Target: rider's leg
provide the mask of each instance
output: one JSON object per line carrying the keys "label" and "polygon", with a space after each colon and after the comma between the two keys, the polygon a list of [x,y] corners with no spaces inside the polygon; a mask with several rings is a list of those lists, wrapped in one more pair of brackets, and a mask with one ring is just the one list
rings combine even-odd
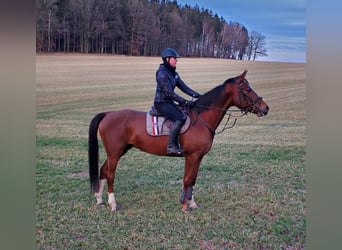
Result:
{"label": "rider's leg", "polygon": [[169,119],[174,122],[171,128],[170,129],[170,135],[168,144],[167,149],[167,153],[170,154],[182,154],[183,152],[179,144],[178,139],[181,128],[184,124],[186,120],[186,118],[176,105],[173,103],[156,103],[155,106],[159,112]]}
{"label": "rider's leg", "polygon": [[167,153],[170,154],[183,154],[183,151],[180,146],[178,139],[179,134],[182,127],[185,121],[183,120],[179,120],[175,121],[170,129],[170,133],[169,140],[167,148]]}

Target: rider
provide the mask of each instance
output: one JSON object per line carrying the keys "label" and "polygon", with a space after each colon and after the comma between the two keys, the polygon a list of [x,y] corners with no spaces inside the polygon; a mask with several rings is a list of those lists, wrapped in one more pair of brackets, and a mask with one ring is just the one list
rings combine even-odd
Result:
{"label": "rider", "polygon": [[155,95],[154,102],[154,107],[164,116],[174,122],[170,130],[170,135],[168,144],[167,149],[167,154],[173,154],[180,155],[184,153],[180,146],[178,142],[178,138],[181,128],[185,122],[186,118],[178,108],[176,103],[184,105],[192,106],[194,105],[193,101],[189,101],[180,96],[174,92],[175,87],[177,87],[186,94],[194,98],[199,98],[200,94],[188,87],[180,77],[176,71],[177,58],[181,58],[180,57],[174,48],[166,48],[161,55],[163,62],[159,67],[156,73],[156,82],[157,82]]}

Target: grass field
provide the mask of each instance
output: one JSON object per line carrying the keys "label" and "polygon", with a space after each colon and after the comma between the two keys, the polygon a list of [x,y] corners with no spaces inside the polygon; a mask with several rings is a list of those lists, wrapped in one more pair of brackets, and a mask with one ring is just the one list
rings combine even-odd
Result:
{"label": "grass field", "polygon": [[[147,111],[152,103],[155,87],[155,71],[161,61],[157,58],[86,55],[36,55],[36,111],[37,160],[36,173],[36,240],[38,249],[303,249],[305,245],[306,216],[305,131],[306,118],[305,107],[305,64],[180,58],[177,69],[184,81],[196,90],[203,93],[222,83],[226,79],[239,74],[246,68],[249,72],[246,77],[256,91],[270,105],[270,113],[265,117],[260,118],[250,114],[238,119],[236,126],[215,137],[212,149],[203,159],[194,192],[199,208],[186,214],[182,212],[178,201],[182,187],[183,159],[154,156],[132,149],[121,160],[116,172],[115,195],[121,210],[113,214],[108,206],[97,207],[89,186],[87,158],[87,135],[89,122],[97,112],[125,108]],[[100,157],[101,163],[106,156],[101,148]]]}

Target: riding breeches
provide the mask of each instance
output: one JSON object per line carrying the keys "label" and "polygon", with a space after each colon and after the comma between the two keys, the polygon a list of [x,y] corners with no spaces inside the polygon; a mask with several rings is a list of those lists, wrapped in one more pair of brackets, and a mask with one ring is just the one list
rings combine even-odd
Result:
{"label": "riding breeches", "polygon": [[154,103],[155,108],[162,114],[167,118],[173,121],[181,121],[183,125],[184,124],[186,120],[186,118],[183,114],[174,103],[162,102],[164,103]]}

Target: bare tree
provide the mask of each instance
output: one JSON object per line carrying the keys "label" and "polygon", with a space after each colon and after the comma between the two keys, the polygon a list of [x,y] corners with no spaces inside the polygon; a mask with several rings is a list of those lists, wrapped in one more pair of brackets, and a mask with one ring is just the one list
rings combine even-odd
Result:
{"label": "bare tree", "polygon": [[256,57],[259,56],[267,56],[267,51],[265,47],[266,43],[265,38],[266,40],[266,37],[260,33],[252,30],[249,36],[249,41],[247,51],[247,59],[250,60],[253,56],[253,61],[255,61]]}
{"label": "bare tree", "polygon": [[89,51],[89,43],[92,33],[95,29],[92,9],[94,5],[94,0],[70,0],[70,4],[72,11],[73,21],[72,19],[73,39],[73,51],[77,52],[76,51],[88,53]]}
{"label": "bare tree", "polygon": [[158,4],[156,1],[152,1],[146,6],[145,7],[145,23],[146,27],[144,29],[144,56],[152,56],[157,54],[160,53],[159,40],[160,42],[161,37],[160,20],[158,16]]}
{"label": "bare tree", "polygon": [[144,29],[146,28],[145,21],[145,13],[144,6],[142,2],[138,0],[128,0],[128,13],[130,21],[129,24],[130,37],[129,44],[129,54],[132,55],[140,55],[140,46],[142,46],[144,42]]}
{"label": "bare tree", "polygon": [[248,33],[247,29],[243,26],[239,25],[239,27],[236,31],[237,35],[237,45],[236,47],[237,59],[242,60],[246,52],[246,49],[248,45]]}
{"label": "bare tree", "polygon": [[233,35],[234,30],[232,25],[230,25],[225,22],[224,22],[222,26],[221,32],[220,35],[219,55],[220,58],[231,58],[232,54],[233,42]]}
{"label": "bare tree", "polygon": [[174,8],[170,14],[169,19],[170,17],[170,45],[167,47],[174,47],[180,50],[185,39],[185,33],[184,24],[179,12],[178,7],[174,7]]}
{"label": "bare tree", "polygon": [[36,18],[37,22],[36,29],[39,42],[37,47],[38,51],[44,51],[51,52],[54,47],[54,39],[53,35],[56,30],[58,20],[55,14],[58,9],[57,4],[57,0],[36,0]]}
{"label": "bare tree", "polygon": [[[104,49],[105,53],[109,52],[110,53],[124,54],[126,50],[127,44],[127,28],[124,22],[124,18],[126,18],[128,12],[125,8],[124,4],[128,4],[126,0],[125,1],[109,0],[107,9],[108,15],[105,16],[105,28],[103,32],[105,48]],[[122,13],[119,16],[118,13]]]}
{"label": "bare tree", "polygon": [[214,27],[212,23],[213,23],[213,19],[211,13],[210,13],[206,10],[204,13],[204,15],[202,23],[202,30],[201,39],[200,44],[201,42],[200,49],[201,49],[200,54],[201,58],[203,56],[208,57],[206,56],[211,56],[213,55],[213,51],[211,51],[211,45],[215,42]]}

